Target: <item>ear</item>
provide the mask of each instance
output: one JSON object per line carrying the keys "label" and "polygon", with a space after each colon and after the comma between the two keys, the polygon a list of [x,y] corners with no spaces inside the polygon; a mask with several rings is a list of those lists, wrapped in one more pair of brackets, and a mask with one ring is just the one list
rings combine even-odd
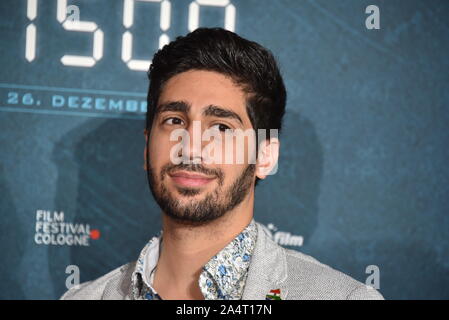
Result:
{"label": "ear", "polygon": [[279,158],[280,142],[278,138],[270,138],[269,140],[267,139],[261,142],[259,146],[258,157],[256,167],[256,176],[260,179],[265,179],[268,175],[272,175],[277,172],[278,158]]}
{"label": "ear", "polygon": [[143,168],[146,172],[147,168],[147,158],[146,160],[147,154],[148,143],[149,131],[146,129],[144,129],[145,142],[144,153],[144,161]]}

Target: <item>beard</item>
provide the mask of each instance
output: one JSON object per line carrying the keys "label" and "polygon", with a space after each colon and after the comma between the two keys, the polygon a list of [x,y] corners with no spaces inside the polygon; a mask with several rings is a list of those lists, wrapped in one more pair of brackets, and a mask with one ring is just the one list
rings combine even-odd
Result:
{"label": "beard", "polygon": [[[195,226],[202,225],[221,217],[241,203],[249,192],[254,181],[255,164],[249,164],[227,189],[224,185],[224,175],[221,170],[205,168],[200,164],[183,164],[175,165],[170,163],[163,166],[160,172],[159,179],[156,178],[154,170],[150,166],[148,160],[147,171],[150,189],[155,200],[166,215],[185,225],[190,225]],[[218,185],[214,190],[206,194],[203,199],[197,200],[193,197],[204,191],[196,188],[175,187],[181,195],[192,198],[186,201],[181,201],[172,193],[168,191],[164,183],[168,173],[181,170],[201,173],[216,177]]]}

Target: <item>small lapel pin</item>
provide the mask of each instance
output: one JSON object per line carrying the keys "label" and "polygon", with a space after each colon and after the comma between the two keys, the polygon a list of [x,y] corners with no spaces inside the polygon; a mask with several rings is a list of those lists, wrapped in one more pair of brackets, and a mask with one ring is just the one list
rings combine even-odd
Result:
{"label": "small lapel pin", "polygon": [[266,295],[266,300],[281,300],[280,293],[280,289],[274,289],[270,290],[269,294]]}

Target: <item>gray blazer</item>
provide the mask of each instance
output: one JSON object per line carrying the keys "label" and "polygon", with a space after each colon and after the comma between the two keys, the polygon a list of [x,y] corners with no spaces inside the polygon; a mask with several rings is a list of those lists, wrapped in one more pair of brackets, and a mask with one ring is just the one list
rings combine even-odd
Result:
{"label": "gray blazer", "polygon": [[[284,248],[273,241],[260,223],[256,222],[258,236],[248,272],[247,278],[243,293],[242,300],[265,300],[266,296],[272,290],[280,289],[281,300],[315,300],[319,299],[336,300],[383,300],[382,295],[376,290],[324,264],[309,256],[294,250]],[[134,270],[135,262],[131,262],[118,268],[95,280],[83,283],[67,291],[60,299],[93,299],[97,300],[104,299],[131,299],[131,276]]]}

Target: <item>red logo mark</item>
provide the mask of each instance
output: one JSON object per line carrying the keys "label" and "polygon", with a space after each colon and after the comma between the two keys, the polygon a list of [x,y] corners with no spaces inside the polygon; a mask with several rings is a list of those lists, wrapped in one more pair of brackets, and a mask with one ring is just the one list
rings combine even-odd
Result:
{"label": "red logo mark", "polygon": [[90,237],[94,240],[96,240],[100,238],[100,231],[97,229],[92,229],[90,232]]}

